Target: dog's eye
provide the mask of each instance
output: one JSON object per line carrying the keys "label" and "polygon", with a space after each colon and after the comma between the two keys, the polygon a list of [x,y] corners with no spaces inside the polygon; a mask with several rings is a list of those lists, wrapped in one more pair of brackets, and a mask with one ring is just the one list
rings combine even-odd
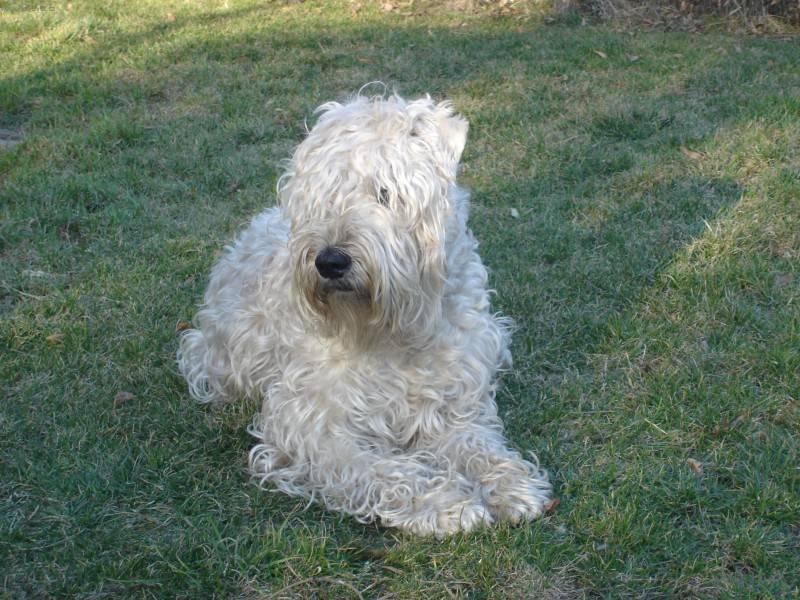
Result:
{"label": "dog's eye", "polygon": [[389,202],[389,191],[385,188],[380,188],[378,198],[379,203],[384,206],[388,206]]}

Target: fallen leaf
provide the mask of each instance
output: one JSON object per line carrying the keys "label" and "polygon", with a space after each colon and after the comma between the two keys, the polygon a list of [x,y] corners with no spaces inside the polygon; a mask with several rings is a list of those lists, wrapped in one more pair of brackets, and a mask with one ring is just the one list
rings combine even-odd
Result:
{"label": "fallen leaf", "polygon": [[727,433],[730,429],[730,423],[727,418],[723,418],[721,422],[715,425],[712,430],[712,435],[717,438],[720,434]]}
{"label": "fallen leaf", "polygon": [[597,55],[602,58],[605,59],[609,58],[608,57],[606,53],[602,51],[597,49],[593,49],[592,51]]}
{"label": "fallen leaf", "polygon": [[685,146],[681,146],[680,151],[688,158],[692,160],[698,161],[703,159],[707,156],[704,153],[696,151],[690,149]]}
{"label": "fallen leaf", "polygon": [[63,341],[64,335],[63,333],[54,333],[46,337],[46,340],[49,344],[54,345],[60,344]]}
{"label": "fallen leaf", "polygon": [[686,462],[690,469],[696,474],[703,474],[703,468],[702,464],[698,461],[692,458],[688,458]]}
{"label": "fallen leaf", "polygon": [[183,320],[180,320],[176,325],[176,331],[181,332],[179,331],[184,331],[191,328],[191,323],[187,321]]}
{"label": "fallen leaf", "polygon": [[738,416],[732,421],[730,425],[730,429],[734,429],[750,419],[750,414],[746,411]]}
{"label": "fallen leaf", "polygon": [[133,399],[135,397],[132,393],[125,391],[121,391],[116,394],[114,398],[114,402],[115,406],[118,406]]}
{"label": "fallen leaf", "polygon": [[518,219],[520,215],[518,210],[515,208],[511,208],[510,213],[512,218],[517,219]]}
{"label": "fallen leaf", "polygon": [[639,56],[635,55],[629,55],[628,58],[630,62],[635,62],[639,60]]}
{"label": "fallen leaf", "polygon": [[553,498],[544,504],[543,507],[545,513],[553,513],[557,509],[560,504],[560,498]]}

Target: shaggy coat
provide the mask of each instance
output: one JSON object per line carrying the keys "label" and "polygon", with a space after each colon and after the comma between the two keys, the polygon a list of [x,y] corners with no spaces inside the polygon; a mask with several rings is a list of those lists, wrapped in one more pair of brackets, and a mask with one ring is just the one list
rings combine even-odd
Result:
{"label": "shaggy coat", "polygon": [[447,103],[436,104],[428,97],[409,102],[398,97],[368,98],[359,96],[346,103],[320,106],[318,122],[295,151],[290,167],[279,183],[279,205],[258,215],[213,268],[203,306],[181,340],[177,362],[193,396],[203,403],[250,397],[263,403],[250,431],[259,441],[250,453],[250,467],[260,484],[323,502],[328,508],[416,533],[441,536],[498,520],[517,522],[539,516],[551,490],[544,472],[506,446],[494,398],[498,371],[510,367],[509,322],[491,311],[485,268],[476,251],[477,244],[467,226],[469,196],[454,182],[469,126]]}

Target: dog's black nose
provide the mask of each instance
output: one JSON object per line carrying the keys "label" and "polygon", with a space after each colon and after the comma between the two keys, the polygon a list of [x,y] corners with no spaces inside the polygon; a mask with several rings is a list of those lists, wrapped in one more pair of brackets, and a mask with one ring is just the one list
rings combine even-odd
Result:
{"label": "dog's black nose", "polygon": [[321,276],[327,279],[340,279],[346,274],[352,262],[350,256],[339,248],[333,247],[326,247],[317,254],[315,261],[315,265]]}

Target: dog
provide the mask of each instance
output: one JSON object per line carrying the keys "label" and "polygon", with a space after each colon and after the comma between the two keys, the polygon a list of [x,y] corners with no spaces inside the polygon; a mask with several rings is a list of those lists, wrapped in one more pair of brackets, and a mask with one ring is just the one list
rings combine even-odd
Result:
{"label": "dog", "polygon": [[317,109],[318,121],[298,147],[278,185],[279,205],[258,214],[213,267],[202,307],[180,341],[178,364],[193,397],[202,402],[221,402],[239,398],[255,399],[263,405],[248,430],[259,440],[248,456],[251,470],[260,485],[321,502],[329,509],[420,535],[444,536],[499,521],[518,523],[541,516],[551,491],[546,472],[507,446],[495,400],[498,373],[510,368],[510,320],[492,312],[486,272],[468,224],[469,194],[455,183],[469,125],[448,102],[437,103],[428,96],[410,102],[396,95],[369,97],[358,95],[343,103],[330,102]]}

